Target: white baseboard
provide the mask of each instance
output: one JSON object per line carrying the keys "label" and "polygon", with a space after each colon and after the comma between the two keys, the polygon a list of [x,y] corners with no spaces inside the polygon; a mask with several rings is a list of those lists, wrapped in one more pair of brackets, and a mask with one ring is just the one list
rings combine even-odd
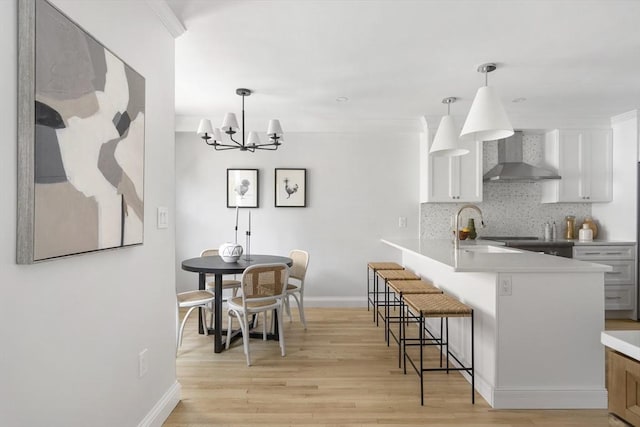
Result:
{"label": "white baseboard", "polygon": [[304,306],[307,307],[362,307],[367,308],[367,301],[366,297],[341,297],[337,296],[321,297],[304,296]]}
{"label": "white baseboard", "polygon": [[608,397],[606,388],[598,389],[547,389],[539,388],[533,389],[511,388],[498,388],[494,390],[493,408],[498,409],[606,409],[608,405]]}
{"label": "white baseboard", "polygon": [[138,425],[138,427],[161,427],[173,410],[179,402],[181,397],[181,385],[176,381],[165,393],[159,401],[154,406],[151,410]]}

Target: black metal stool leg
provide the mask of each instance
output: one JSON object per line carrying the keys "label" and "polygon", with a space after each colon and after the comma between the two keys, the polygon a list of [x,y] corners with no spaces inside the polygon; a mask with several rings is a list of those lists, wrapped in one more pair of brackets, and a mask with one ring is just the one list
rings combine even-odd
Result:
{"label": "black metal stool leg", "polygon": [[471,382],[472,404],[475,404],[475,381],[474,358],[474,312],[472,309],[471,314]]}
{"label": "black metal stool leg", "polygon": [[419,338],[420,360],[420,384],[421,402],[421,406],[425,405],[424,404],[424,381],[423,358],[423,346],[424,342],[423,341],[424,318],[420,313],[419,332]]}

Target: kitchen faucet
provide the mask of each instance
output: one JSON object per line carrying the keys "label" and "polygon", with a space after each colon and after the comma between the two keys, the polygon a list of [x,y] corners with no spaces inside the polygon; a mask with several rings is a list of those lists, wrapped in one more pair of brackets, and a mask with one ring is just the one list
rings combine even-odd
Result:
{"label": "kitchen faucet", "polygon": [[466,204],[461,206],[457,212],[455,216],[455,229],[454,248],[455,250],[459,249],[459,241],[460,243],[459,234],[459,218],[462,211],[467,208],[476,210],[479,213],[481,222],[481,227],[485,227],[484,221],[483,219],[483,215],[479,207],[475,205],[471,204]]}

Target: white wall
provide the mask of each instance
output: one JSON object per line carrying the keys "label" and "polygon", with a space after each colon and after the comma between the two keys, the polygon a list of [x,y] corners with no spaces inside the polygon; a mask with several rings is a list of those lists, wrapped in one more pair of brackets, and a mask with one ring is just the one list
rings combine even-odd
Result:
{"label": "white wall", "polygon": [[[159,408],[160,400],[179,397],[175,368],[175,310],[174,227],[164,230],[155,229],[155,208],[160,205],[174,210],[174,42],[145,2],[55,0],[55,4],[146,78],[145,227],[143,246],[90,254],[31,265],[16,265],[15,244],[16,240],[17,0],[2,0],[0,4],[0,46],[5,58],[0,65],[0,118],[4,134],[0,146],[0,183],[2,196],[0,214],[0,335],[2,342],[0,353],[0,426],[135,426]],[[149,373],[138,380],[138,353],[145,348],[149,351]]]}
{"label": "white wall", "polygon": [[593,204],[592,210],[594,218],[598,218],[603,234],[597,238],[616,240],[636,241],[637,217],[637,192],[638,144],[639,140],[638,129],[638,111],[634,110],[612,118],[611,123],[613,131],[613,202],[604,204]]}
{"label": "white wall", "polygon": [[[197,288],[197,275],[180,270],[180,261],[197,256],[205,247],[217,247],[224,241],[233,241],[235,210],[226,207],[226,168],[259,168],[260,207],[252,210],[252,253],[288,254],[289,250],[296,248],[309,250],[310,260],[305,293],[306,305],[366,305],[366,265],[368,261],[390,260],[399,261],[399,254],[379,242],[380,237],[418,237],[418,134],[363,134],[295,133],[285,134],[285,144],[277,151],[250,153],[237,151],[216,152],[205,144],[194,132],[176,134],[176,194],[177,214],[176,235],[177,282],[180,289]],[[274,208],[274,171],[276,167],[307,168],[308,208]],[[245,233],[247,222],[247,209],[240,209],[240,232]],[[407,217],[407,228],[398,228],[399,216]],[[244,245],[244,234],[240,234],[238,242]],[[287,118],[282,118],[285,128]]]}

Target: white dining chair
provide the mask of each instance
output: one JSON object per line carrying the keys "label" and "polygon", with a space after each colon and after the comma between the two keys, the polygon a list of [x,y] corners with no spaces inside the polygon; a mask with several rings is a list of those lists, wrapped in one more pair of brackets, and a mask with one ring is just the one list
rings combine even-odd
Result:
{"label": "white dining chair", "polygon": [[177,338],[176,349],[181,347],[184,328],[187,320],[193,310],[201,308],[202,323],[205,328],[205,331],[208,336],[208,331],[206,327],[206,311],[210,311],[214,300],[214,294],[207,290],[195,290],[178,293],[177,296],[177,300],[178,308],[189,308],[180,325]]}
{"label": "white dining chair", "polygon": [[309,261],[309,253],[303,250],[295,249],[289,253],[289,257],[294,261],[290,268],[289,281],[287,287],[287,294],[285,300],[285,307],[290,320],[292,322],[292,317],[290,308],[289,297],[293,297],[297,304],[301,323],[302,323],[305,330],[307,329],[304,311],[304,284]]}
{"label": "white dining chair", "polygon": [[[282,321],[282,308],[285,297],[289,274],[289,269],[286,264],[277,263],[273,264],[258,264],[248,267],[244,272],[241,279],[242,290],[241,296],[227,300],[228,314],[228,326],[227,337],[232,335],[233,318],[237,318],[242,332],[244,352],[246,356],[247,366],[251,366],[250,348],[249,343],[250,339],[249,318],[255,314],[265,313],[265,318],[268,311],[274,311],[277,318],[279,342],[282,356],[285,356],[285,345]],[[228,350],[231,340],[227,338],[226,347]],[[266,339],[266,328],[263,333],[263,339]],[[265,329],[267,324],[265,319],[263,326]]]}
{"label": "white dining chair", "polygon": [[[237,293],[241,286],[240,281],[236,279],[234,274],[233,279],[223,279],[222,286],[223,292],[230,289],[233,297],[237,296]],[[210,256],[219,256],[219,249],[206,249],[201,252],[201,257]],[[206,287],[213,292],[215,285],[215,280],[210,280],[215,276],[211,274],[206,275],[207,278]],[[214,313],[213,306],[211,310],[212,315],[210,319],[210,328],[213,328]],[[229,297],[228,295],[223,295],[222,301],[226,302]]]}

